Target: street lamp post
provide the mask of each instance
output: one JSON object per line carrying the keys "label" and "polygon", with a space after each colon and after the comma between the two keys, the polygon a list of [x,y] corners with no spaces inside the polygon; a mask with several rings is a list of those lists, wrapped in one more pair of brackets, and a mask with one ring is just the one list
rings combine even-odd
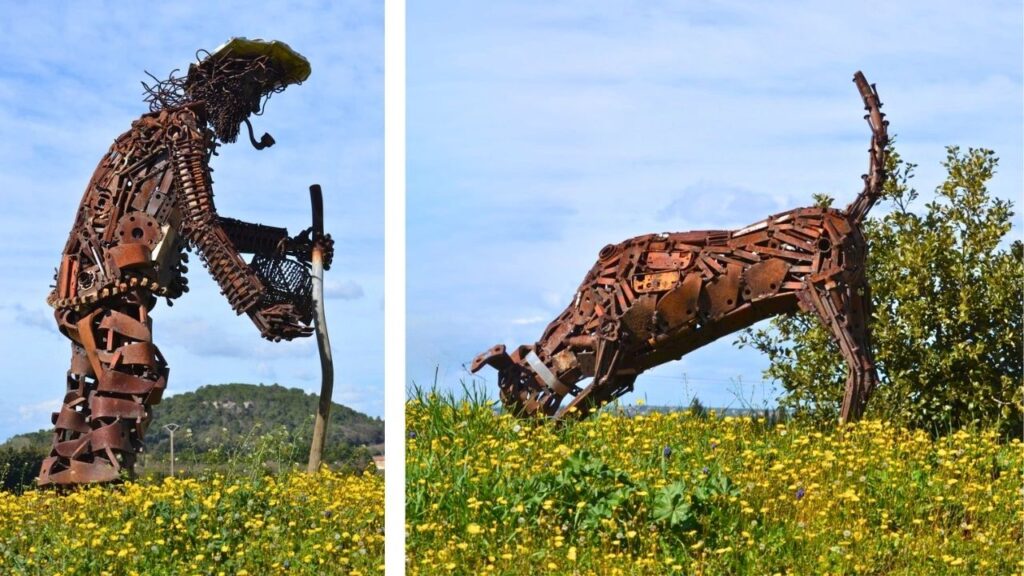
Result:
{"label": "street lamp post", "polygon": [[168,431],[170,438],[170,475],[173,477],[175,473],[174,467],[175,463],[174,442],[174,434],[176,430],[180,428],[180,425],[171,423],[163,426],[164,430]]}

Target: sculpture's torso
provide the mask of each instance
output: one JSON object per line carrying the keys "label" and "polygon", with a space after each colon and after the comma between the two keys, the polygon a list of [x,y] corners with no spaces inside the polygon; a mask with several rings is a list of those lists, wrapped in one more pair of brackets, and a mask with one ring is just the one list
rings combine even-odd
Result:
{"label": "sculpture's torso", "polygon": [[180,259],[185,245],[181,235],[182,215],[179,205],[179,192],[172,156],[174,152],[173,139],[193,140],[204,149],[207,159],[214,146],[212,133],[196,128],[195,113],[186,108],[148,114],[133,122],[131,129],[118,137],[97,166],[82,198],[73,227],[63,253],[55,287],[47,301],[56,309],[76,309],[136,286],[144,287],[156,295],[176,298],[187,288]]}
{"label": "sculpture's torso", "polygon": [[[852,228],[843,213],[834,209],[806,208],[782,213],[742,229],[643,235],[603,248],[579,288],[573,302],[546,329],[531,351],[537,357],[531,362],[547,389],[559,396],[580,391],[574,384],[584,378],[611,372],[625,378],[677,358],[716,339],[771,316],[797,310],[801,291],[813,284],[842,282],[853,284],[859,282],[865,247],[860,231]],[[531,401],[545,401],[544,394],[534,399],[535,388],[528,393]],[[612,393],[617,396],[632,387],[628,385]]]}

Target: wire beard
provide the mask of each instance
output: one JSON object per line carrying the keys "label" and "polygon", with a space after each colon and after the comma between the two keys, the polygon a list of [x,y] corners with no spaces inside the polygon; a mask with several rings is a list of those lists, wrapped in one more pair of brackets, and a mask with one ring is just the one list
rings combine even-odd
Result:
{"label": "wire beard", "polygon": [[207,110],[216,135],[219,140],[224,143],[231,143],[235,142],[240,131],[241,124],[248,116],[248,112],[239,107],[222,106],[222,105]]}
{"label": "wire beard", "polygon": [[242,122],[250,115],[253,105],[245,96],[233,91],[218,89],[200,91],[195,95],[204,102],[208,121],[212,126],[218,139],[224,143],[231,143],[235,142],[240,132]]}
{"label": "wire beard", "polygon": [[225,144],[235,142],[240,132],[242,122],[255,110],[258,116],[262,111],[263,105],[270,94],[284,90],[285,86],[280,80],[280,71],[268,65],[266,56],[255,60],[241,59],[232,59],[216,62],[205,61],[191,67],[185,88],[190,100],[204,102],[207,120],[211,124],[218,139]]}

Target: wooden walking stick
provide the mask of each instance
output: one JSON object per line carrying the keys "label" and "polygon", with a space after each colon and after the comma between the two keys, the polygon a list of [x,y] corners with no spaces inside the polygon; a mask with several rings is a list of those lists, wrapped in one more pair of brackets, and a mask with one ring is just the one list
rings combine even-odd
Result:
{"label": "wooden walking stick", "polygon": [[313,245],[311,258],[312,266],[312,297],[314,309],[314,324],[322,372],[322,381],[307,470],[310,474],[318,471],[322,460],[332,399],[333,385],[333,364],[324,308],[323,285],[324,266],[322,248],[318,240],[323,234],[323,203],[321,187],[315,184],[310,186],[310,191],[313,219]]}

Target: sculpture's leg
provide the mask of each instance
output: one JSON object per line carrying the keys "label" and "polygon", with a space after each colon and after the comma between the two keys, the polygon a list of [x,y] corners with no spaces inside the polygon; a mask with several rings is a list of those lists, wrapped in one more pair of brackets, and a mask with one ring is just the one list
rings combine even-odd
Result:
{"label": "sculpture's leg", "polygon": [[[869,399],[877,384],[877,373],[872,348],[870,326],[871,307],[870,290],[865,282],[848,288],[847,299],[849,306],[848,325],[858,345],[855,355],[855,364],[856,382],[852,383],[848,382],[843,405],[850,408],[842,412],[844,421],[859,419],[863,414]],[[848,362],[853,361],[847,357]]]}
{"label": "sculpture's leg", "polygon": [[814,310],[835,339],[848,366],[848,376],[840,416],[846,422],[860,419],[876,383],[877,377],[870,345],[870,332],[868,326],[870,307],[868,288],[863,282],[850,286],[838,285],[829,289],[819,284],[798,294],[800,298],[810,308]]}
{"label": "sculpture's leg", "polygon": [[109,299],[84,315],[66,311],[57,312],[61,330],[73,340],[72,368],[68,375],[68,391],[60,412],[54,415],[55,433],[51,453],[43,462],[39,478],[40,485],[54,484],[63,485],[113,481],[120,478],[122,470],[132,475],[136,453],[143,449],[143,436],[150,419],[150,405],[158,403],[166,386],[168,366],[152,342],[148,311],[155,300],[146,290],[137,290]]}
{"label": "sculpture's leg", "polygon": [[633,390],[633,385],[637,377],[637,374],[616,374],[605,377],[599,383],[596,377],[592,383],[575,397],[566,407],[559,411],[557,418],[561,420],[581,420],[586,418],[589,414],[603,405]]}
{"label": "sculpture's leg", "polygon": [[49,455],[42,463],[38,481],[40,485],[61,484],[71,484],[71,460],[88,449],[90,427],[87,422],[86,401],[89,391],[95,388],[95,375],[86,357],[84,348],[76,341],[72,340],[71,368],[67,374],[67,391],[60,411],[52,416],[55,427],[52,447]]}
{"label": "sculpture's leg", "polygon": [[621,369],[622,349],[625,343],[620,340],[611,340],[601,339],[598,344],[595,363],[596,370],[592,383],[575,396],[570,403],[559,411],[556,418],[561,420],[574,419],[582,420],[604,404],[619,397],[632,390],[637,374],[631,371],[627,372]]}

